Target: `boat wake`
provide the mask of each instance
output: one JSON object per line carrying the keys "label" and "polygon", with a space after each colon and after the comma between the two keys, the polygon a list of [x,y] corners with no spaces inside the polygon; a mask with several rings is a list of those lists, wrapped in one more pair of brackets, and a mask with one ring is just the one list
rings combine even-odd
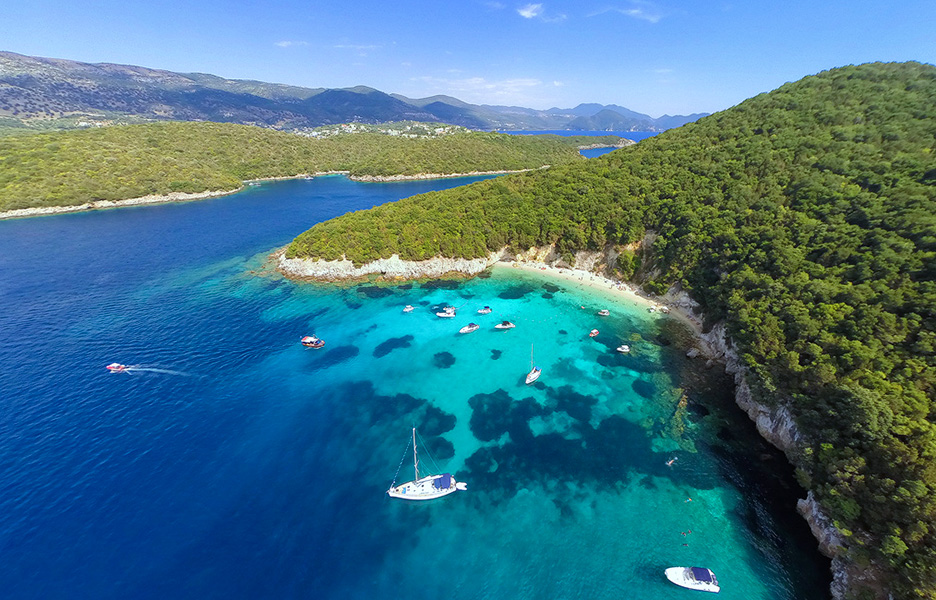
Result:
{"label": "boat wake", "polygon": [[130,366],[125,370],[128,372],[145,372],[160,373],[164,374],[188,377],[192,375],[185,372],[167,369],[140,365],[141,366]]}

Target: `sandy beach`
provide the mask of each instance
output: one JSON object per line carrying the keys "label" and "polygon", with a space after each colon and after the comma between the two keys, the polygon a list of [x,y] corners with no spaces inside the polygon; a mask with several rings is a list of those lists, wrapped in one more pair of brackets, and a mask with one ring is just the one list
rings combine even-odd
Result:
{"label": "sandy beach", "polygon": [[604,291],[613,300],[634,303],[645,306],[650,311],[673,316],[686,324],[697,337],[702,335],[702,325],[698,318],[690,314],[681,307],[669,305],[658,299],[650,298],[641,294],[636,286],[599,275],[592,272],[579,269],[560,268],[536,262],[505,261],[496,264],[494,268],[507,268],[542,274],[562,281],[568,285],[585,290]]}

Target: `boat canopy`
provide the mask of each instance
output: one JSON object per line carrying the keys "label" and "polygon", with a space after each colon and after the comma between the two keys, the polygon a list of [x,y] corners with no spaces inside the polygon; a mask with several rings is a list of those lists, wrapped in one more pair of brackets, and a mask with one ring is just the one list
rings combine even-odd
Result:
{"label": "boat canopy", "polygon": [[714,583],[710,569],[705,568],[695,567],[690,567],[693,577],[698,581],[708,583]]}
{"label": "boat canopy", "polygon": [[446,489],[451,487],[451,481],[452,477],[449,473],[445,473],[433,481],[433,486],[438,489]]}

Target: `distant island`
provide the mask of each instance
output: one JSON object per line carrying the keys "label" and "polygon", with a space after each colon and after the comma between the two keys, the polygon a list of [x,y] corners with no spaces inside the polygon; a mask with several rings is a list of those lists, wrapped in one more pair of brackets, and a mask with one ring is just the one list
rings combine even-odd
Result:
{"label": "distant island", "polygon": [[833,565],[834,598],[919,598],[936,596],[936,154],[936,66],[910,62],[866,64],[830,70],[747,100],[740,105],[602,157],[419,196],[323,222],[297,237],[283,253],[283,264],[326,278],[361,275],[367,270],[390,277],[425,274],[420,265],[471,273],[504,256],[574,268],[585,258],[594,270],[620,281],[629,281],[704,320],[705,346],[735,374],[737,400],[767,439],[785,452],[806,495],[799,506]]}
{"label": "distant island", "polygon": [[452,125],[407,122],[376,125],[351,124],[320,128],[301,135],[248,126],[222,123],[167,122],[17,136],[0,137],[0,216],[23,216],[68,210],[109,207],[129,203],[133,204],[204,197],[237,191],[248,180],[296,177],[339,172],[360,180],[376,181],[521,171],[585,161],[578,149],[596,143],[612,148],[634,143],[616,136],[522,136],[472,131]]}
{"label": "distant island", "polygon": [[687,123],[704,115],[651,117],[616,105],[582,104],[574,108],[540,110],[508,106],[474,105],[445,95],[414,99],[362,86],[341,89],[311,88],[247,80],[233,80],[208,74],[175,72],[130,65],[100,64],[27,56],[0,50],[0,134],[93,127],[161,121],[206,121],[236,123],[289,131],[304,131],[325,125],[355,122],[375,124],[396,121],[442,122],[477,130],[559,130],[660,131]]}

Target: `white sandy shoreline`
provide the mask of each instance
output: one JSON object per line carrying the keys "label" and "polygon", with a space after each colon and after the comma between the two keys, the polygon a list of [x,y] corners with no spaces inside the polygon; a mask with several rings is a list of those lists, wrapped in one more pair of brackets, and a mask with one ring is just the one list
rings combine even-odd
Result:
{"label": "white sandy shoreline", "polygon": [[679,306],[671,306],[662,301],[641,295],[637,288],[625,282],[619,281],[585,270],[554,267],[543,263],[520,261],[504,261],[496,264],[495,268],[511,268],[543,275],[560,280],[580,289],[602,291],[608,294],[614,300],[634,303],[644,305],[650,310],[666,313],[677,318],[688,326],[698,338],[702,335],[702,324],[696,317]]}

